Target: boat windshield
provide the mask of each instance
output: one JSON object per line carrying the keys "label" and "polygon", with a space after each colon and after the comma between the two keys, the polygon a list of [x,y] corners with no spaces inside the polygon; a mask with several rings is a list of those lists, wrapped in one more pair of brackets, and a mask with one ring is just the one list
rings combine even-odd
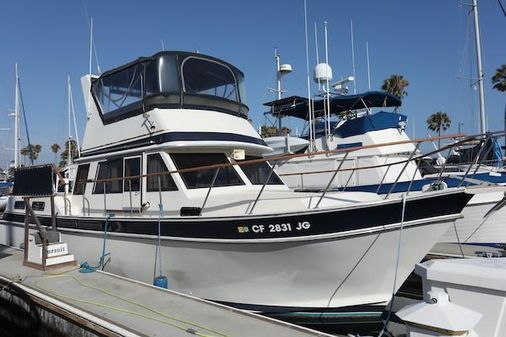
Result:
{"label": "boat windshield", "polygon": [[220,60],[200,54],[177,52],[161,52],[150,58],[142,58],[136,61],[105,73],[92,81],[92,94],[99,109],[104,122],[109,123],[136,115],[155,108],[178,108],[210,110],[234,114],[246,118],[248,110],[244,87],[244,76],[238,69]]}

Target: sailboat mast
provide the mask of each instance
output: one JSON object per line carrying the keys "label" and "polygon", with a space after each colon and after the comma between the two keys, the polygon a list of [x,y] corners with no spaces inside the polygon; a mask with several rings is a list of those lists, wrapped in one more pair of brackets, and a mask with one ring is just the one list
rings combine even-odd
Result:
{"label": "sailboat mast", "polygon": [[71,94],[70,92],[71,88],[70,75],[68,75],[67,80],[67,104],[68,124],[68,139],[67,143],[68,145],[68,160],[67,164],[72,164],[72,163],[73,157],[72,159],[71,142],[72,138],[71,133]]}
{"label": "sailboat mast", "polygon": [[479,22],[478,15],[477,0],[472,0],[472,8],[474,17],[475,35],[475,41],[477,60],[477,65],[478,83],[479,93],[480,115],[480,133],[485,133],[487,128],[486,125],[485,113],[484,94],[484,90],[483,81],[484,75],[482,65],[481,48],[481,44]]}
{"label": "sailboat mast", "polygon": [[18,69],[18,65],[19,64],[15,63],[15,102],[14,121],[15,119],[14,126],[14,167],[17,168],[19,167],[19,151],[20,153],[19,144],[20,138],[19,133],[20,135],[19,128],[19,82]]}

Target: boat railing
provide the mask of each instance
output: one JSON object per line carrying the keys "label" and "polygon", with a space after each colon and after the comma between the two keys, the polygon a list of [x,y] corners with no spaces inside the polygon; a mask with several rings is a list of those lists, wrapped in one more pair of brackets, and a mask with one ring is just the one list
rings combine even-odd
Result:
{"label": "boat railing", "polygon": [[[104,214],[107,214],[107,182],[129,180],[129,211],[133,213],[136,208],[132,204],[131,180],[138,180],[150,177],[161,177],[167,175],[178,174],[208,170],[215,170],[213,177],[197,215],[201,215],[203,210],[207,204],[220,170],[235,166],[243,166],[271,162],[271,168],[258,193],[246,213],[252,214],[266,187],[278,163],[287,161],[294,158],[305,157],[313,158],[320,155],[343,154],[336,169],[321,171],[301,172],[279,175],[299,175],[323,173],[332,173],[331,179],[322,191],[315,208],[318,207],[325,196],[331,189],[332,183],[339,172],[348,171],[356,172],[356,171],[382,167],[388,167],[381,181],[378,191],[384,183],[385,178],[389,168],[395,165],[404,165],[388,192],[386,199],[392,194],[407,166],[411,162],[416,162],[418,169],[419,161],[425,157],[437,154],[442,151],[448,151],[473,141],[479,141],[483,144],[491,137],[501,137],[504,133],[468,136],[461,134],[456,134],[444,136],[367,145],[348,148],[306,153],[286,155],[248,160],[236,161],[229,163],[217,164],[160,172],[123,177],[76,181],[82,184],[90,183],[103,184],[103,198]],[[410,152],[407,159],[382,164],[349,168],[342,168],[350,153],[366,149],[392,146],[411,143],[416,145],[414,150]],[[420,145],[425,142],[431,142],[435,140],[451,140],[452,143],[427,153],[419,154]],[[475,156],[475,167],[480,164],[480,152]],[[462,178],[462,182],[471,174],[470,166]],[[412,175],[407,194],[411,190],[411,186],[416,175]],[[347,182],[341,189],[345,190],[351,179],[351,174]],[[161,185],[159,181],[159,193],[161,205]],[[478,172],[478,166],[473,172]],[[138,212],[143,212],[140,206]],[[88,214],[90,213],[88,201]],[[442,179],[440,174],[438,179]]]}

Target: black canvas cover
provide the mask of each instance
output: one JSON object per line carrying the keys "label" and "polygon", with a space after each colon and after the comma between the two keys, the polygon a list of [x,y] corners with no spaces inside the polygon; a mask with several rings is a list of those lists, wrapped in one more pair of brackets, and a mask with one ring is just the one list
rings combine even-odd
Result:
{"label": "black canvas cover", "polygon": [[55,178],[52,165],[41,165],[39,166],[22,167],[15,170],[14,177],[14,182],[13,195],[18,196],[31,197],[52,196],[54,193],[54,182]]}

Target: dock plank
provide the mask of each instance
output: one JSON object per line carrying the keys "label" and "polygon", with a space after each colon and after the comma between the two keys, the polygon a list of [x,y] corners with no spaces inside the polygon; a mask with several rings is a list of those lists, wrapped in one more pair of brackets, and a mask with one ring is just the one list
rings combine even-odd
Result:
{"label": "dock plank", "polygon": [[220,337],[245,336],[296,336],[330,336],[330,335],[229,307],[135,281],[104,272],[80,273],[77,268],[44,272],[22,266],[22,251],[3,247],[0,251],[0,276],[9,280],[19,280],[16,284],[30,290],[31,296],[39,296],[47,300],[65,304],[64,312],[73,310],[87,320],[96,320],[93,324],[114,326],[125,335],[140,336],[189,336],[194,335]]}

